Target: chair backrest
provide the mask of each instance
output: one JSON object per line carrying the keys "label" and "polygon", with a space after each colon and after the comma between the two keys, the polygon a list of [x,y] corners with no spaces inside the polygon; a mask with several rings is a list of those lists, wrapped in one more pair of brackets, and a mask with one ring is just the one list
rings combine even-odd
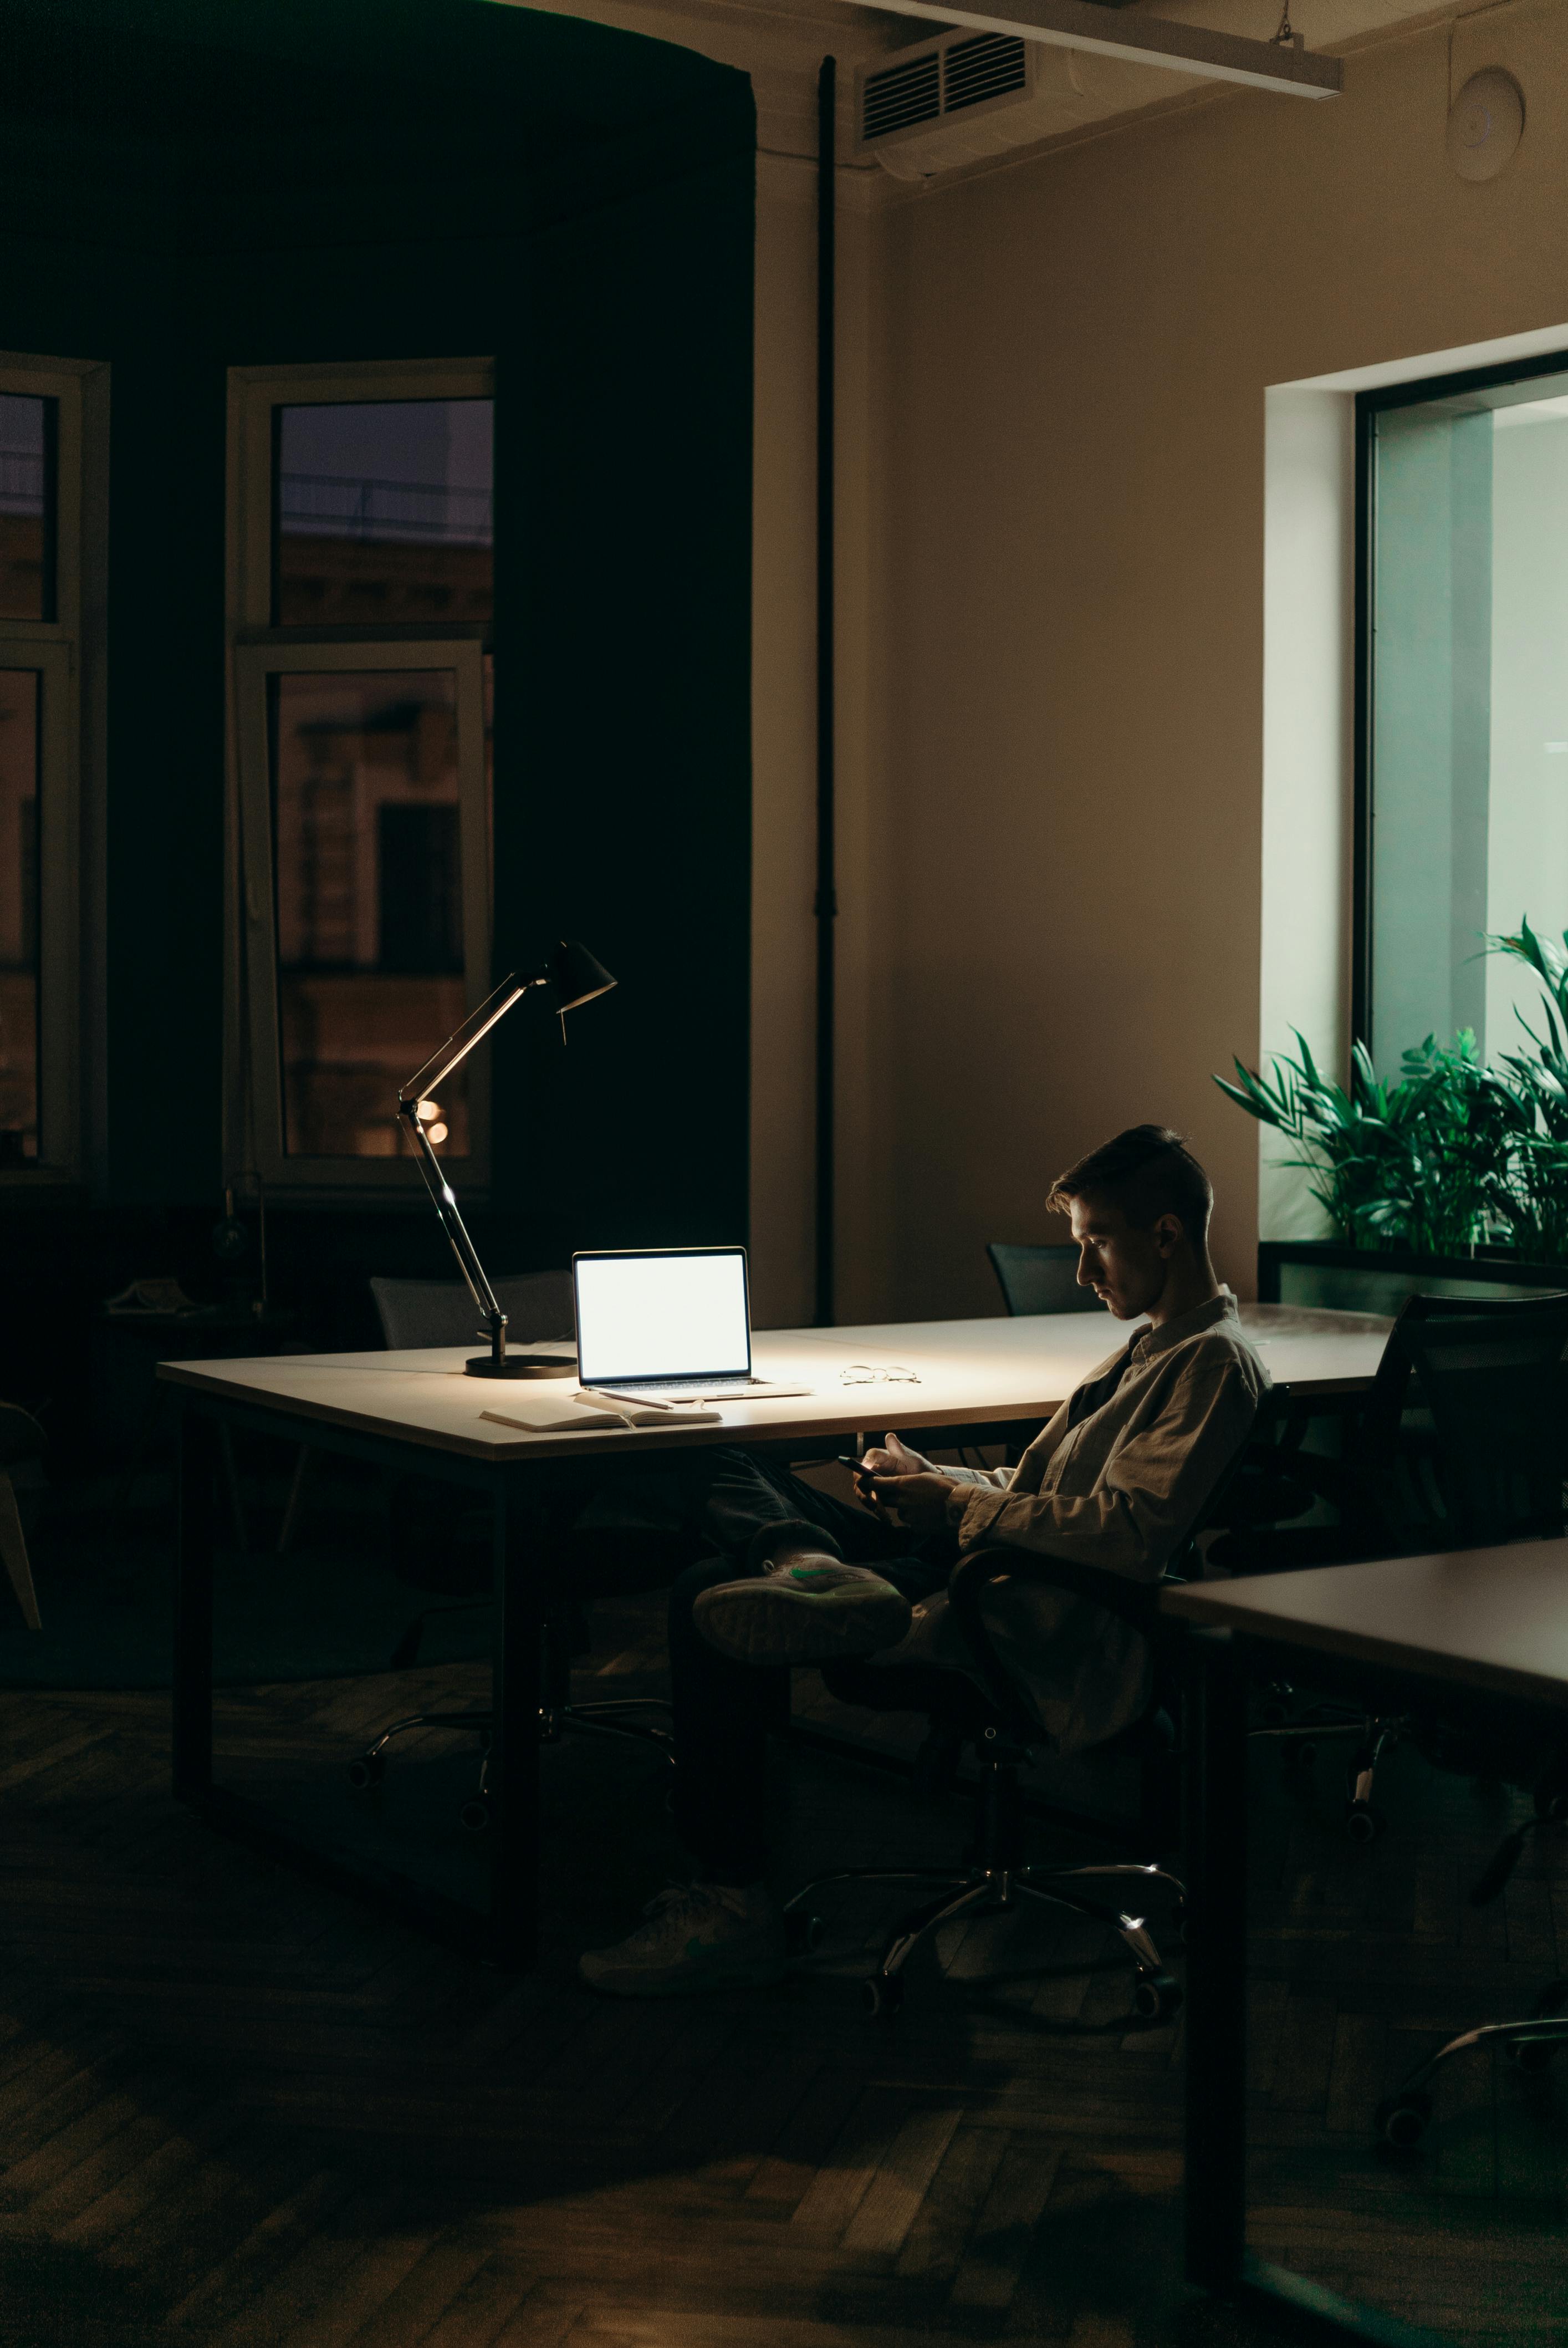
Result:
{"label": "chair backrest", "polygon": [[[465,1282],[377,1277],[369,1282],[387,1349],[400,1350],[464,1344],[482,1336],[477,1310]],[[497,1301],[507,1316],[509,1344],[572,1338],[576,1330],[571,1272],[563,1270],[505,1277],[492,1282]]]}
{"label": "chair backrest", "polygon": [[[1039,1746],[1045,1737],[992,1642],[982,1615],[985,1583],[1000,1575],[1085,1597],[1137,1630],[1151,1644],[1156,1662],[1156,1684],[1150,1705],[1156,1708],[1169,1694],[1159,1665],[1180,1641],[1181,1626],[1160,1615],[1159,1582],[1146,1583],[1080,1561],[999,1544],[976,1550],[961,1560],[949,1580],[948,1593],[953,1620],[981,1675],[989,1700],[1009,1735],[1020,1746]],[[1183,1580],[1196,1562],[1196,1536],[1222,1519],[1224,1499],[1254,1443],[1270,1441],[1286,1416],[1288,1400],[1279,1389],[1269,1388],[1260,1397],[1253,1423],[1203,1498],[1166,1564],[1160,1580]]]}
{"label": "chair backrest", "polygon": [[1078,1286],[1076,1276],[1080,1251],[1075,1244],[1023,1244],[991,1242],[986,1248],[1010,1316],[1100,1310],[1100,1303],[1092,1291]]}
{"label": "chair backrest", "polygon": [[1563,1479],[1568,1456],[1564,1427],[1564,1354],[1568,1349],[1568,1292],[1525,1298],[1460,1300],[1417,1295],[1407,1301],[1391,1336],[1407,1358],[1436,1431],[1435,1474],[1448,1522],[1445,1538],[1454,1545],[1475,1546],[1562,1533],[1563,1527]]}

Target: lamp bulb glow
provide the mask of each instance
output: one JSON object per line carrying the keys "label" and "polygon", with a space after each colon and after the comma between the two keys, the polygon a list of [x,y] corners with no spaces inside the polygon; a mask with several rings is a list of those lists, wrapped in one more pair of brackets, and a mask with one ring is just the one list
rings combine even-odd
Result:
{"label": "lamp bulb glow", "polygon": [[427,1138],[433,1146],[442,1144],[448,1137],[448,1128],[445,1122],[437,1122],[427,1127]]}
{"label": "lamp bulb glow", "polygon": [[436,1119],[440,1114],[438,1104],[431,1099],[422,1099],[417,1103],[415,1114],[421,1123],[428,1124]]}

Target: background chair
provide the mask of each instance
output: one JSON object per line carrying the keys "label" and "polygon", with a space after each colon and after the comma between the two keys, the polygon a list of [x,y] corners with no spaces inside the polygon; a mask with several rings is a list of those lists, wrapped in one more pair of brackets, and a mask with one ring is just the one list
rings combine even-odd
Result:
{"label": "background chair", "polygon": [[1093,1291],[1078,1286],[1076,1276],[1081,1253],[1074,1243],[1032,1244],[989,1242],[986,1250],[999,1284],[1008,1313],[1013,1316],[1101,1310]]}
{"label": "background chair", "polygon": [[[555,1742],[567,1731],[631,1737],[653,1745],[672,1759],[669,1731],[627,1715],[670,1709],[660,1698],[626,1698],[574,1705],[569,1695],[572,1653],[585,1643],[577,1586],[548,1603],[542,1632],[544,1664],[539,1709],[541,1740]],[[474,1334],[476,1307],[465,1283],[372,1278],[370,1285],[389,1351],[464,1343]],[[575,1334],[572,1275],[565,1270],[507,1277],[492,1282],[508,1323],[508,1344],[570,1340]],[[487,1751],[493,1717],[488,1711],[423,1712],[398,1719],[385,1728],[347,1765],[350,1783],[363,1792],[383,1781],[393,1740],[422,1727],[475,1733]],[[491,1608],[487,1594],[470,1601],[428,1608],[416,1616],[392,1656],[390,1668],[410,1668],[417,1661],[424,1624],[435,1613]],[[488,1824],[487,1762],[482,1762],[478,1787],[459,1811],[461,1823],[471,1831],[482,1831]],[[547,1538],[570,1551],[570,1514],[549,1527]]]}
{"label": "background chair", "polygon": [[13,1469],[38,1461],[47,1444],[43,1428],[30,1414],[17,1406],[0,1402],[0,1554],[26,1624],[35,1631],[42,1628],[27,1549],[15,1495]]}
{"label": "background chair", "polygon": [[[368,1282],[389,1351],[464,1344],[484,1334],[477,1326],[477,1307],[463,1282],[397,1279],[376,1276]],[[573,1283],[569,1269],[497,1278],[492,1285],[508,1321],[507,1345],[572,1338],[575,1333]]]}
{"label": "background chair", "polygon": [[[1293,1542],[1291,1528],[1243,1527],[1216,1542],[1211,1556],[1235,1573],[1488,1545],[1559,1534],[1563,1529],[1565,1351],[1568,1346],[1568,1293],[1516,1298],[1412,1296],[1407,1299],[1388,1340],[1373,1387],[1347,1424],[1343,1455],[1334,1459],[1290,1449],[1283,1471],[1335,1503],[1340,1521]],[[1348,1772],[1346,1825],[1353,1839],[1374,1841],[1384,1827],[1373,1799],[1378,1766],[1411,1725],[1403,1715],[1327,1703],[1289,1719],[1284,1713],[1292,1690],[1276,1683],[1264,1699],[1271,1714],[1252,1730],[1307,1752],[1322,1738],[1348,1735],[1357,1740]]]}

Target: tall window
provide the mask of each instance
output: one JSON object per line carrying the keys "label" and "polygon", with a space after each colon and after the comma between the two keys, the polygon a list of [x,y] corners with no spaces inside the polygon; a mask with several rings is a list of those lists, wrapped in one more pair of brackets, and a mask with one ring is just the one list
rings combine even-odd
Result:
{"label": "tall window", "polygon": [[[415,1175],[394,1113],[397,1087],[489,990],[488,847],[489,628],[493,607],[492,406],[487,369],[376,369],[325,379],[313,369],[235,379],[240,469],[235,659],[246,1013],[240,1042],[249,1064],[250,1136],[231,1136],[231,1156],[285,1183],[383,1186]],[[480,1072],[469,1062],[444,1092],[431,1138],[459,1179],[484,1180],[487,1119]]]}
{"label": "tall window", "polygon": [[1485,934],[1517,931],[1522,917],[1559,937],[1568,923],[1568,374],[1560,356],[1524,374],[1499,371],[1362,396],[1366,598],[1357,1021],[1382,1073],[1397,1073],[1400,1053],[1432,1032],[1444,1041],[1463,1027],[1474,1031],[1484,1057],[1508,1049],[1517,1038],[1516,1004],[1534,1018],[1539,990],[1518,963],[1482,953]]}
{"label": "tall window", "polygon": [[0,355],[0,1185],[75,1179],[80,1172],[79,928],[78,788],[81,742],[83,466],[85,388],[102,371],[76,362]]}

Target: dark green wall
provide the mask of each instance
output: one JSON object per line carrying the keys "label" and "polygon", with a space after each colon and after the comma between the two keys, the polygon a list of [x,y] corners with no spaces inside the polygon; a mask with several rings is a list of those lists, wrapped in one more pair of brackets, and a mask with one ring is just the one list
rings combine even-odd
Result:
{"label": "dark green wall", "polygon": [[230,366],[494,353],[497,361],[497,956],[535,962],[556,933],[581,932],[623,983],[573,1024],[570,1051],[532,1004],[498,1038],[493,1228],[510,1268],[559,1260],[570,1244],[742,1236],[746,1202],[753,109],[746,78],[681,50],[602,27],[466,0],[329,0],[220,7],[181,0],[0,0],[0,346],[108,361],[112,374],[108,813],[108,1207],[220,1203],[225,372]]}

